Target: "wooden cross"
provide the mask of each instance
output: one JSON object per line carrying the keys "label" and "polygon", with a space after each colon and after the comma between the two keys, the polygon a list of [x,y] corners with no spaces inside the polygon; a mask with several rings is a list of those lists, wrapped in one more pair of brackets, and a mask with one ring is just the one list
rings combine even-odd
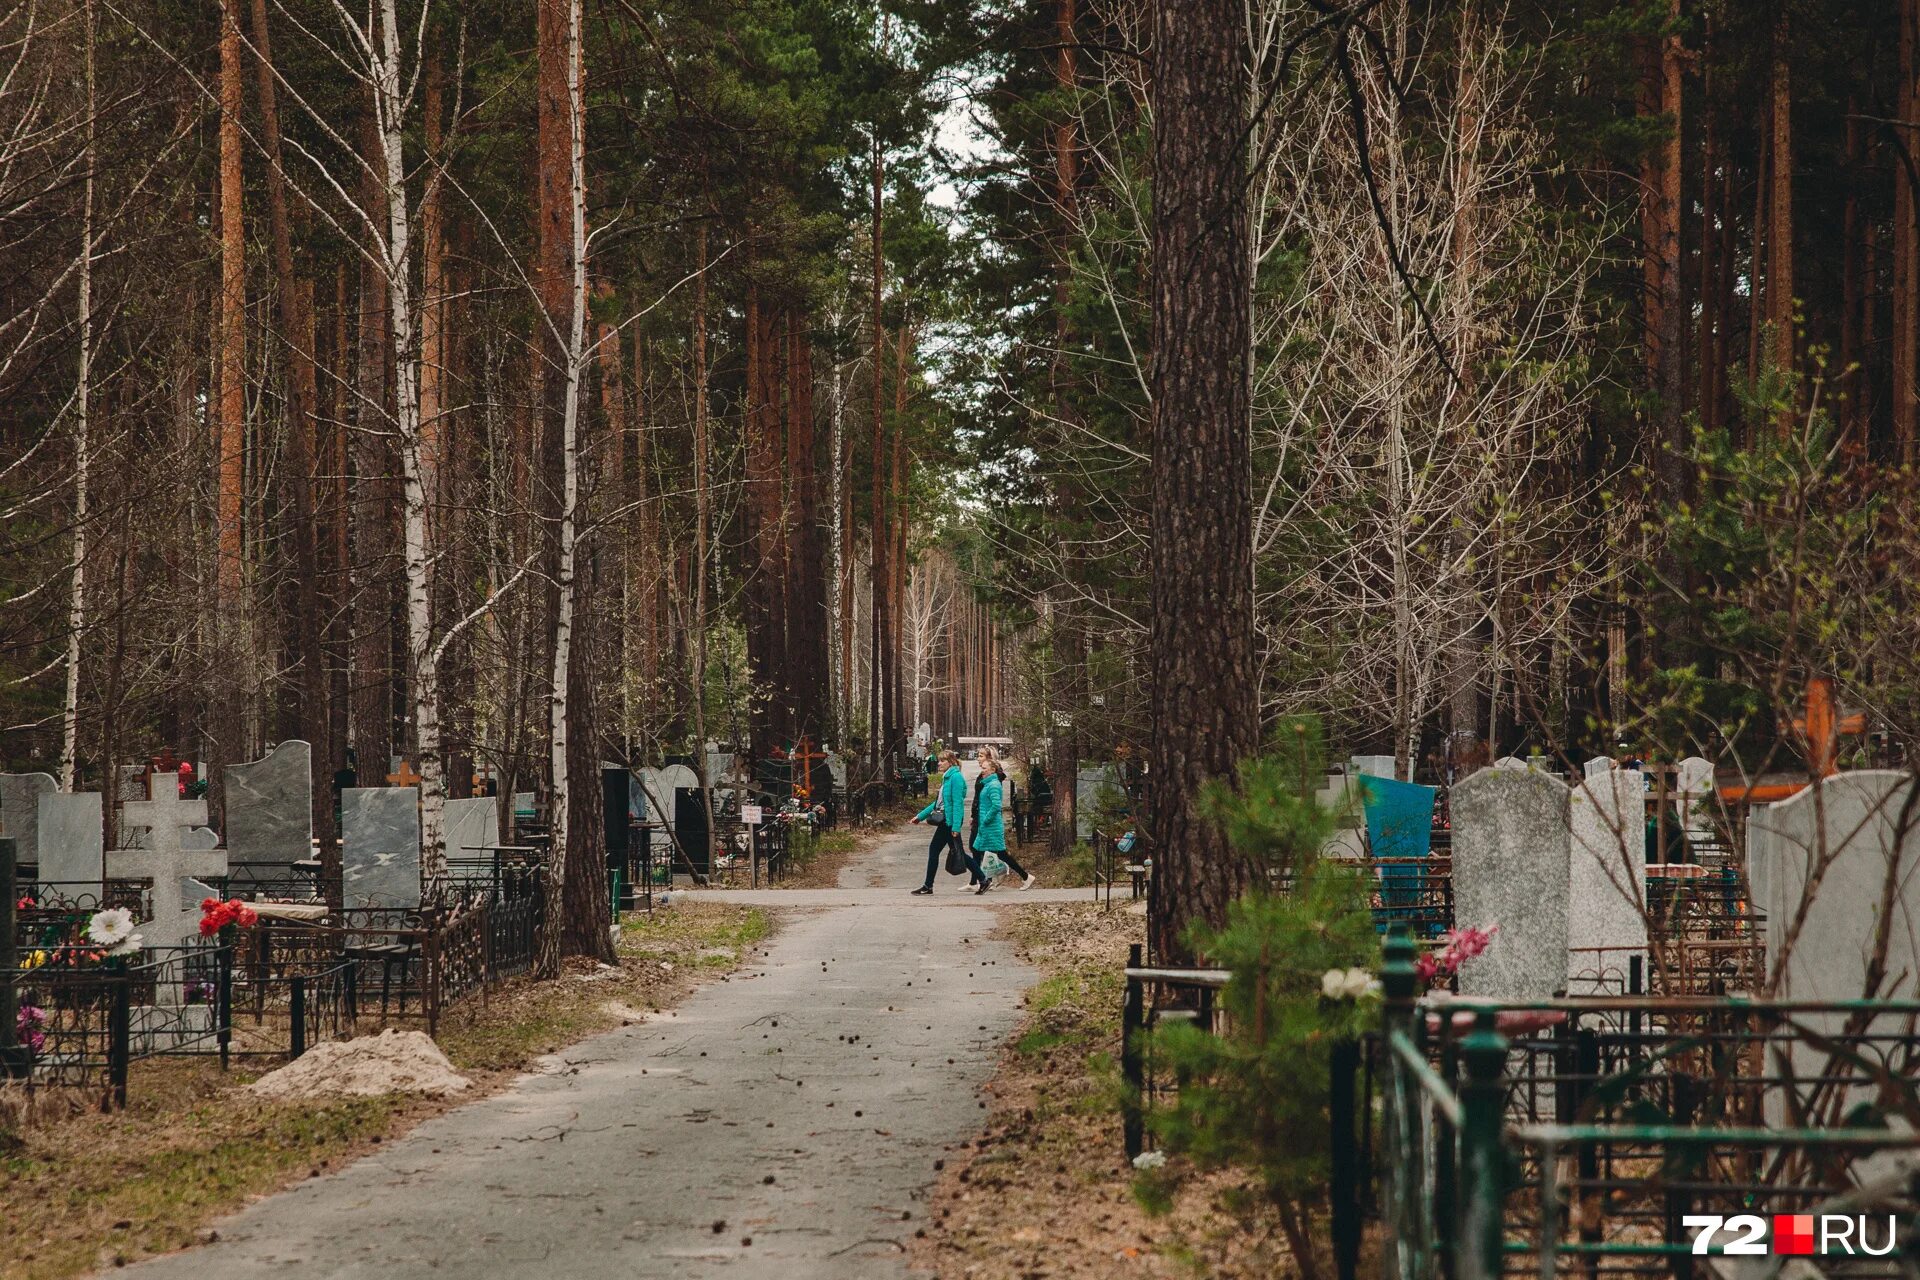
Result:
{"label": "wooden cross", "polygon": [[1830,677],[1816,676],[1808,680],[1804,714],[1791,722],[1792,731],[1805,743],[1810,774],[1824,777],[1836,774],[1840,738],[1844,735],[1857,735],[1865,732],[1868,722],[1864,712],[1840,714],[1837,709],[1834,682]]}
{"label": "wooden cross", "polygon": [[403,759],[398,770],[386,776],[388,785],[402,787],[418,785],[422,780],[422,775],[414,771],[411,762]]}
{"label": "wooden cross", "polygon": [[790,754],[790,760],[801,762],[802,780],[800,791],[800,797],[803,802],[810,801],[813,789],[811,783],[811,769],[813,760],[826,760],[826,755],[815,748],[810,736],[803,735]]}

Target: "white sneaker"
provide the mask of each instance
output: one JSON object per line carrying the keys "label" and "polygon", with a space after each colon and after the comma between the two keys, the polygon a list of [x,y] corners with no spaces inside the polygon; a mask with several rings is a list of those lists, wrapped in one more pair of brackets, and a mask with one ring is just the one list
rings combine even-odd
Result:
{"label": "white sneaker", "polygon": [[1020,886],[1022,892],[1032,888],[1036,882],[1036,877],[1030,873],[1025,876],[1024,883]]}

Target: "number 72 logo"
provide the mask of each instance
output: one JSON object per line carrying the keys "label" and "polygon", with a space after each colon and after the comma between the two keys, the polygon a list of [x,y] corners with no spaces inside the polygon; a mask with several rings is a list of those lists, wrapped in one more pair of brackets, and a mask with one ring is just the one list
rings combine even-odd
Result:
{"label": "number 72 logo", "polygon": [[1689,1214],[1682,1218],[1683,1226],[1696,1229],[1692,1244],[1692,1255],[1707,1256],[1716,1234],[1723,1230],[1733,1233],[1733,1238],[1719,1248],[1721,1254],[1735,1256],[1765,1256],[1769,1250],[1763,1241],[1767,1225],[1765,1218],[1756,1214],[1724,1215]]}

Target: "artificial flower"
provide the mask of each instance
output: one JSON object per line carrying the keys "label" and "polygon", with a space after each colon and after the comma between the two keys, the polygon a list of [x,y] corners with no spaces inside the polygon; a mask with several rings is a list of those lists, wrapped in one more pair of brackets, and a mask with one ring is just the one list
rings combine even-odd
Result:
{"label": "artificial flower", "polygon": [[1366,970],[1357,966],[1345,969],[1333,968],[1324,973],[1321,982],[1323,997],[1336,1000],[1356,1000],[1368,994],[1373,986],[1372,975]]}
{"label": "artificial flower", "polygon": [[1155,1150],[1142,1152],[1133,1159],[1132,1164],[1135,1169],[1145,1171],[1155,1170],[1163,1167],[1167,1162],[1167,1155],[1162,1151]]}
{"label": "artificial flower", "polygon": [[129,934],[117,944],[108,950],[106,954],[111,957],[131,955],[140,951],[143,945],[143,939],[141,934],[135,932]]}
{"label": "artificial flower", "polygon": [[103,947],[117,947],[133,934],[135,922],[132,912],[124,908],[108,908],[95,913],[90,920],[87,930],[89,940]]}

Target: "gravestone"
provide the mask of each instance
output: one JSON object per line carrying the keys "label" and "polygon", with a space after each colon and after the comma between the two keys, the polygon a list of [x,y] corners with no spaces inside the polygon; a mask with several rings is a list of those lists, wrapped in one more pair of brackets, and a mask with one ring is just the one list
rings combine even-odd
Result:
{"label": "gravestone", "polygon": [[203,851],[221,848],[221,841],[219,833],[210,827],[198,826],[188,829],[182,836],[180,845],[183,849]]}
{"label": "gravestone", "polygon": [[[99,891],[105,867],[102,795],[92,792],[73,794],[53,792],[38,796],[38,851],[37,877],[42,884],[92,886],[80,892]],[[72,890],[61,890],[70,898]]]}
{"label": "gravestone", "polygon": [[1397,779],[1397,771],[1395,757],[1391,755],[1358,755],[1349,757],[1349,771],[1355,775],[1387,779]]}
{"label": "gravestone", "polygon": [[1715,766],[1712,761],[1694,755],[1677,762],[1675,773],[1675,790],[1679,798],[1686,837],[1690,843],[1710,842],[1715,838],[1715,826],[1717,791]]}
{"label": "gravestone", "polygon": [[343,905],[348,908],[418,908],[421,902],[421,837],[418,790],[412,787],[346,788],[342,803],[342,853]]}
{"label": "gravestone", "polygon": [[622,869],[626,867],[630,836],[632,779],[630,771],[620,766],[603,764],[601,768],[603,824],[608,869]]}
{"label": "gravestone", "polygon": [[227,849],[232,861],[287,864],[313,857],[311,745],[302,740],[282,740],[261,760],[227,766],[224,773]]}
{"label": "gravestone", "polygon": [[1612,771],[1615,767],[1615,762],[1612,757],[1596,757],[1585,762],[1583,766],[1583,777],[1592,778]]}
{"label": "gravestone", "polygon": [[142,923],[140,931],[148,947],[177,946],[198,936],[199,900],[185,883],[188,877],[224,877],[229,867],[225,851],[193,849],[185,843],[190,831],[208,821],[205,799],[185,800],[179,797],[175,776],[155,774],[152,799],[129,801],[122,805],[122,843],[137,835],[140,844],[106,852],[106,874],[109,879],[150,879],[152,919]]}
{"label": "gravestone", "polygon": [[514,792],[511,798],[512,817],[532,819],[537,815],[537,800],[536,793],[531,791]]}
{"label": "gravestone", "polygon": [[1568,968],[1569,904],[1571,848],[1569,790],[1560,781],[1532,771],[1497,768],[1475,772],[1451,790],[1454,913],[1460,927],[1498,928],[1488,950],[1464,964],[1459,974],[1462,995],[1512,1000],[1545,999],[1564,987]]}
{"label": "gravestone", "polygon": [[[1877,998],[1913,999],[1920,990],[1920,831],[1909,830],[1903,842],[1896,839],[1910,775],[1897,771],[1864,771],[1836,774],[1784,801],[1755,809],[1749,819],[1749,874],[1756,907],[1766,914],[1765,936],[1769,961],[1780,974],[1778,996],[1799,1000],[1852,1000],[1863,998],[1883,902],[1890,913],[1885,971],[1889,979],[1874,993]],[[1779,962],[1805,898],[1805,920],[1781,970]],[[1811,895],[1806,886],[1822,861],[1826,865]]]}
{"label": "gravestone", "polygon": [[34,772],[19,774],[0,773],[0,835],[14,840],[18,864],[36,865],[38,861],[38,802],[40,796],[57,792],[59,783],[47,773]]}
{"label": "gravestone", "polygon": [[1336,827],[1322,847],[1323,856],[1345,859],[1358,859],[1366,856],[1367,843],[1363,801],[1358,786],[1358,775],[1344,774],[1324,775],[1323,785],[1316,791],[1316,800],[1320,807],[1335,814]]}
{"label": "gravestone", "polygon": [[1492,767],[1499,770],[1528,772],[1531,766],[1527,760],[1512,756],[1506,756],[1495,760]]}
{"label": "gravestone", "polygon": [[1366,776],[1356,783],[1364,791],[1365,818],[1371,855],[1376,858],[1424,858],[1430,853],[1433,810],[1437,792],[1436,788],[1384,777]]}
{"label": "gravestone", "polygon": [[449,858],[480,856],[478,851],[500,845],[498,806],[493,798],[477,797],[446,800],[443,815],[443,830],[446,853]]}
{"label": "gravestone", "polygon": [[1075,818],[1077,839],[1084,841],[1091,839],[1102,797],[1109,792],[1120,793],[1115,802],[1125,806],[1125,798],[1121,788],[1121,775],[1116,766],[1109,765],[1082,765],[1078,770],[1075,792]]}
{"label": "gravestone", "polygon": [[[1783,801],[1754,809],[1749,819],[1749,874],[1756,908],[1764,912],[1766,953],[1779,998],[1815,1002],[1859,1000],[1866,996],[1883,914],[1887,925],[1882,980],[1872,993],[1875,999],[1912,1000],[1920,993],[1920,833],[1911,828],[1900,838],[1900,818],[1914,780],[1901,771],[1860,771],[1830,776]],[[1794,1075],[1804,1078],[1829,1070],[1828,1054],[1796,1036],[1788,1052]],[[1841,1032],[1849,1015],[1839,1011],[1801,1011],[1794,1020],[1817,1034]],[[1765,1103],[1769,1124],[1785,1124],[1788,1111],[1782,1089],[1771,1089]],[[1883,1015],[1869,1025],[1874,1034],[1901,1033],[1909,1015]],[[1842,1110],[1874,1097],[1871,1085],[1850,1085]],[[1804,907],[1805,916],[1790,950],[1787,938]],[[1808,888],[1815,870],[1821,870],[1816,886]]]}
{"label": "gravestone", "polygon": [[1570,864],[1568,958],[1569,994],[1597,994],[1592,983],[1603,971],[1625,983],[1632,955],[1646,956],[1648,940],[1644,911],[1646,843],[1645,824],[1645,777],[1638,769],[1613,770],[1586,778],[1570,797],[1572,847]]}
{"label": "gravestone", "polygon": [[833,786],[838,789],[845,789],[848,784],[848,766],[846,758],[838,753],[830,753],[827,763],[833,782]]}

